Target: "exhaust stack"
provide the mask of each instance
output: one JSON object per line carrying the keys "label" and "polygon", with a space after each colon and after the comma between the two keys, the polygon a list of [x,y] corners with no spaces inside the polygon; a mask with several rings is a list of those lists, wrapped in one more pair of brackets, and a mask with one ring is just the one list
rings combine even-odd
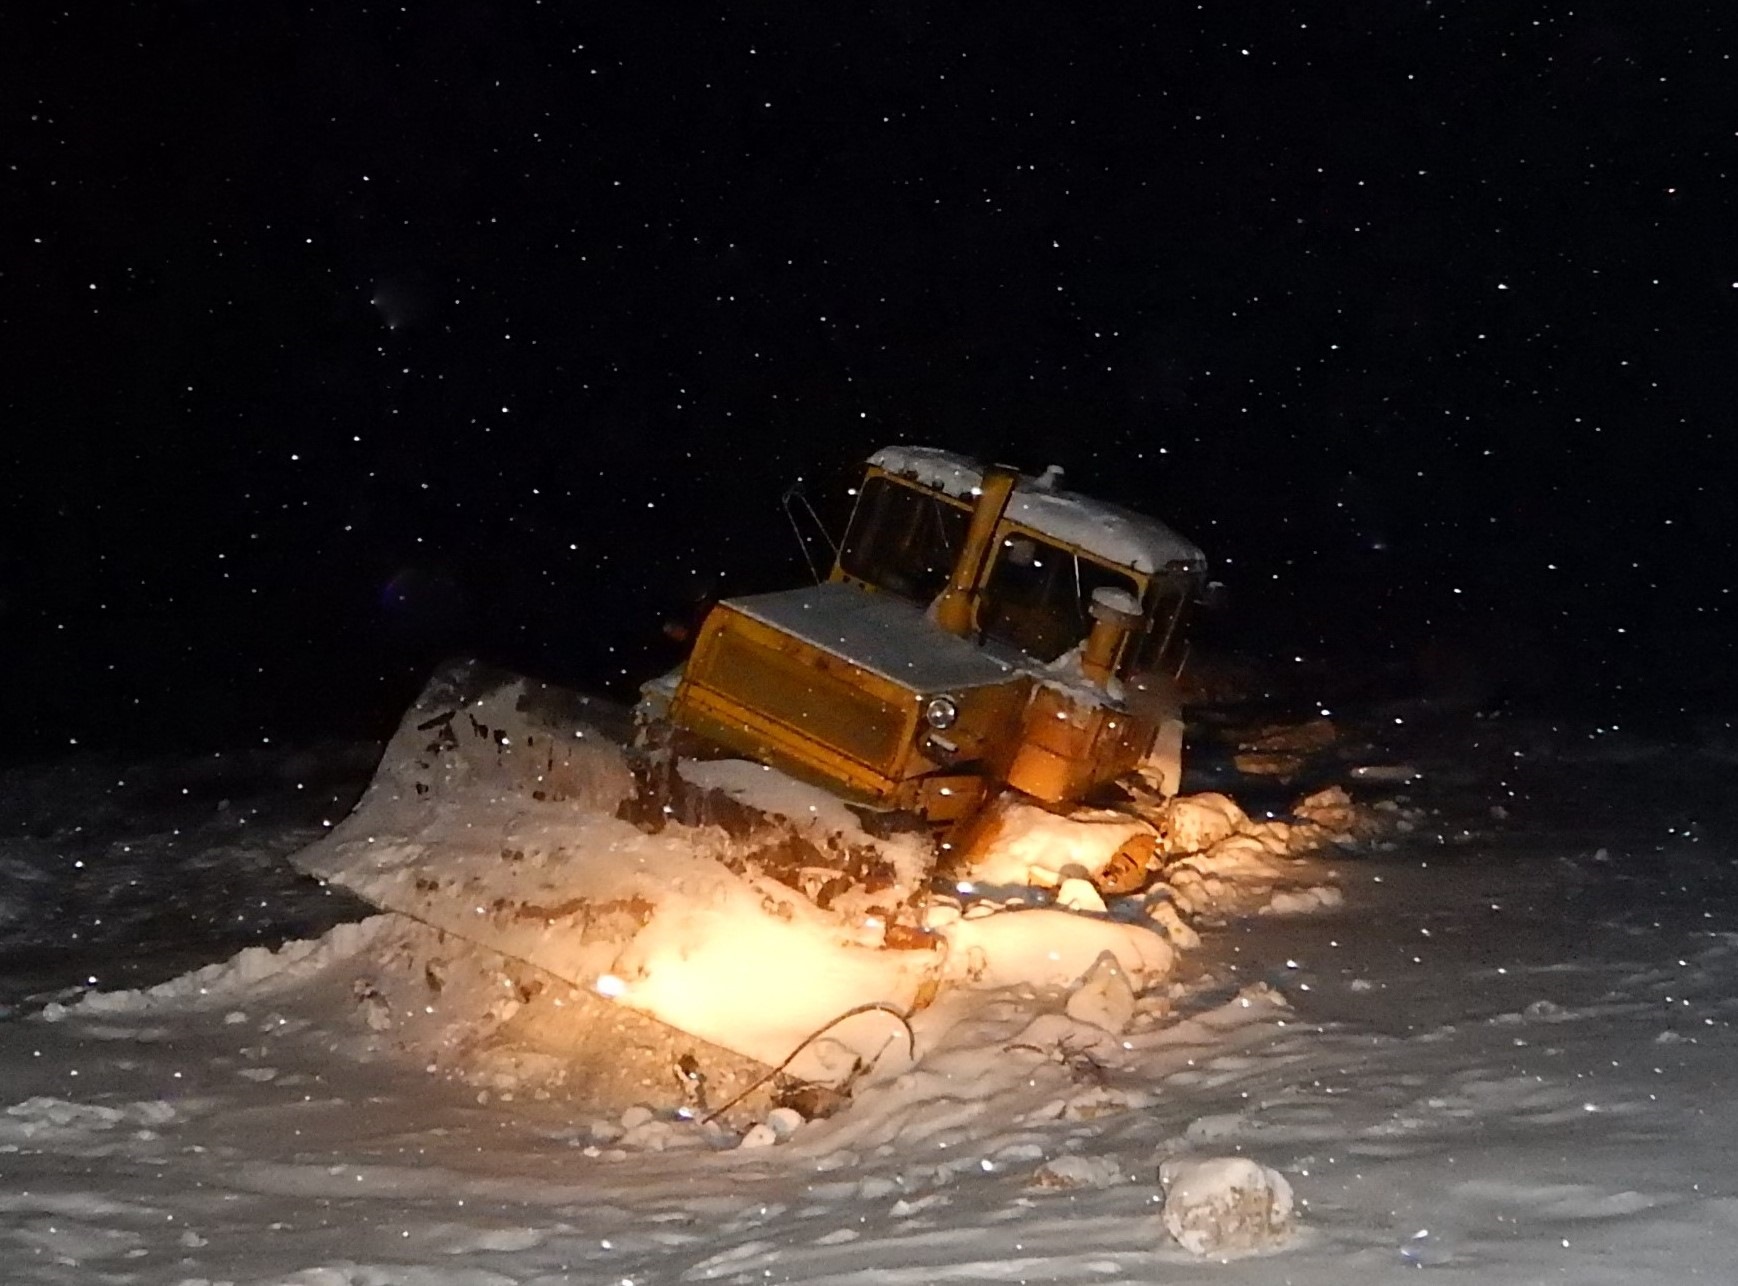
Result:
{"label": "exhaust stack", "polygon": [[1087,679],[1101,688],[1107,687],[1114,671],[1125,640],[1142,620],[1140,605],[1133,595],[1124,590],[1107,586],[1094,590],[1089,610],[1094,622],[1082,652],[1081,669]]}

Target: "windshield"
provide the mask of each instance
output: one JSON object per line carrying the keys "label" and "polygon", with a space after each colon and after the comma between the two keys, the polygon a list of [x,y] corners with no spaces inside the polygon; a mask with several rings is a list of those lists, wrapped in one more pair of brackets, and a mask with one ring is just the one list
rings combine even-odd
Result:
{"label": "windshield", "polygon": [[[1093,624],[1088,610],[1094,590],[1106,586],[1124,590],[1139,600],[1141,586],[1127,573],[1083,557],[1037,536],[1003,528],[978,614],[983,633],[1038,660],[1050,663],[1084,640]],[[971,511],[965,503],[877,475],[866,480],[839,556],[843,573],[927,607],[944,589],[969,525]]]}
{"label": "windshield", "polygon": [[1051,662],[1084,640],[1093,625],[1088,611],[1093,592],[1100,587],[1117,587],[1139,600],[1140,587],[1127,575],[1023,532],[1004,535],[987,586],[980,619],[987,634],[1041,661]]}
{"label": "windshield", "polygon": [[944,589],[957,551],[963,542],[971,513],[966,505],[877,476],[866,480],[840,554],[840,568],[847,574],[926,606]]}
{"label": "windshield", "polygon": [[1139,669],[1154,672],[1179,672],[1186,651],[1182,627],[1188,611],[1189,599],[1186,587],[1180,584],[1161,582],[1157,594],[1155,608],[1151,615],[1151,630],[1141,646]]}

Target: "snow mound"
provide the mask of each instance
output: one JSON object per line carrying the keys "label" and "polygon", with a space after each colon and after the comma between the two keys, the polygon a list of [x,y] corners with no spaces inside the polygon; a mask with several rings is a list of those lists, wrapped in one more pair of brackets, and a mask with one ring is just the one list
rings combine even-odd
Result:
{"label": "snow mound", "polygon": [[1269,902],[1258,912],[1263,915],[1299,915],[1340,908],[1344,902],[1344,894],[1335,886],[1323,885],[1294,890],[1281,890],[1275,893]]}
{"label": "snow mound", "polygon": [[[571,987],[600,995],[701,1041],[803,1081],[838,1087],[872,1067],[894,1075],[915,1056],[901,1022],[945,985],[1069,987],[1107,953],[1134,991],[1167,977],[1175,950],[1151,925],[1115,922],[1097,896],[1071,898],[1075,908],[974,905],[968,915],[935,917],[922,929],[909,925],[933,859],[917,841],[871,841],[849,809],[825,793],[747,761],[671,762],[685,785],[725,800],[716,818],[680,794],[672,814],[635,823],[646,800],[636,793],[636,767],[573,694],[464,663],[437,674],[401,724],[363,801],[328,837],[296,857],[297,866],[434,930],[532,967]],[[1152,825],[1123,816],[1066,819],[1023,805],[1003,818],[1003,875],[1024,885],[1040,858],[1061,872],[1104,861],[1127,836],[1155,836]],[[738,834],[722,817],[738,804],[788,824],[783,834],[810,835],[814,849],[863,841],[879,856],[850,875],[769,853],[754,833]],[[374,1031],[394,1030],[398,1005],[379,978],[358,979],[358,1010]]]}
{"label": "snow mound", "polygon": [[0,1117],[0,1146],[27,1142],[38,1145],[50,1142],[62,1142],[117,1130],[145,1133],[168,1125],[182,1118],[187,1109],[163,1101],[150,1100],[113,1104],[80,1103],[49,1096],[36,1096],[7,1107]]}
{"label": "snow mound", "polygon": [[[391,916],[375,916],[363,921],[340,925],[318,939],[290,941],[278,948],[250,947],[225,961],[195,970],[148,989],[86,993],[76,1006],[83,1016],[140,1014],[159,1008],[194,1010],[226,1006],[240,999],[258,1000],[294,988],[377,946],[398,922]],[[63,1019],[71,1008],[56,1001],[43,1008],[39,1017],[51,1023]]]}
{"label": "snow mound", "polygon": [[[932,953],[881,950],[884,928],[901,890],[889,886],[880,906],[843,905],[830,910],[762,870],[717,826],[668,825],[652,834],[626,818],[638,797],[625,751],[595,723],[583,697],[463,662],[437,673],[400,725],[362,802],[330,835],[295,858],[300,868],[413,920],[518,962],[767,1067],[798,1051],[791,1075],[832,1083],[889,1052],[885,1021],[828,1025],[866,1003],[908,1011],[936,969]],[[684,765],[685,770],[719,789],[755,795],[820,827],[849,815],[832,799],[749,766]],[[825,1029],[827,1049],[807,1045]]]}
{"label": "snow mound", "polygon": [[1235,834],[1245,831],[1251,825],[1250,820],[1241,808],[1227,796],[1216,792],[1206,792],[1189,796],[1179,796],[1172,801],[1167,816],[1167,849],[1174,854],[1191,854],[1204,851]]}
{"label": "snow mound", "polygon": [[1092,1025],[1112,1034],[1119,1034],[1127,1028],[1135,1013],[1136,995],[1133,986],[1114,955],[1107,951],[1102,953],[1076,984],[1066,1000],[1065,1011],[1069,1018]]}
{"label": "snow mound", "polygon": [[[306,1045],[320,1061],[335,1055],[361,1063],[392,1062],[467,1088],[479,1102],[556,1099],[608,1115],[651,1100],[670,1118],[708,1111],[751,1090],[765,1069],[759,1064],[495,952],[396,914],[339,926],[317,939],[287,943],[275,952],[253,947],[230,959],[144,990],[87,993],[77,1003],[48,1005],[39,1018],[50,1023],[77,1023],[80,1036],[121,1040],[145,1035],[136,1020],[202,1015],[235,1034],[224,1041],[253,1040],[241,1053],[252,1063],[236,1074],[262,1083],[279,1079],[281,1067],[304,1057]],[[654,1141],[649,1134],[632,1142],[646,1147],[703,1146],[710,1141],[697,1135]],[[765,1093],[744,1103],[744,1113],[764,1109]],[[604,1129],[599,1140],[616,1143],[621,1132]]]}
{"label": "snow mound", "polygon": [[961,878],[975,886],[1057,885],[1065,876],[1077,873],[1087,876],[1098,874],[1118,848],[1139,835],[1153,835],[1155,828],[1137,818],[1115,812],[1082,810],[1070,816],[1057,815],[1035,804],[1010,797],[993,805]]}
{"label": "snow mound", "polygon": [[938,931],[948,947],[945,964],[946,978],[958,984],[991,987],[1020,985],[1064,987],[1076,982],[1107,952],[1134,987],[1142,989],[1168,976],[1174,966],[1175,952],[1167,941],[1149,928],[1047,908],[1034,908],[960,920]]}
{"label": "snow mound", "polygon": [[704,790],[717,791],[772,818],[781,819],[812,835],[819,842],[839,842],[868,846],[872,844],[903,859],[907,865],[897,876],[901,883],[917,877],[928,864],[924,846],[913,836],[902,841],[874,840],[864,828],[860,817],[831,792],[798,780],[761,763],[739,759],[681,760],[675,766],[682,779]]}
{"label": "snow mound", "polygon": [[1034,1172],[1030,1185],[1037,1189],[1066,1190],[1105,1188],[1122,1182],[1124,1178],[1118,1161],[1113,1157],[1098,1157],[1075,1154],[1069,1154],[1049,1159]]}
{"label": "snow mound", "polygon": [[[1032,805],[1005,801],[989,819],[994,835],[954,897],[926,893],[932,855],[915,841],[872,840],[851,811],[830,795],[747,761],[681,761],[628,753],[584,697],[461,662],[438,673],[401,723],[362,802],[338,827],[294,858],[296,866],[393,912],[274,950],[258,948],[146,991],[88,995],[80,1007],[85,1024],[166,1010],[226,1010],[258,1028],[254,1007],[343,1015],[332,1049],[361,1058],[400,1057],[475,1087],[481,1096],[584,1097],[610,1117],[642,1104],[662,1117],[630,1130],[594,1130],[596,1140],[658,1150],[683,1143],[665,1125],[705,1114],[779,1073],[780,1091],[833,1090],[897,1076],[928,1058],[915,1017],[945,992],[1048,992],[1062,1022],[1110,1038],[1161,1018],[1141,997],[1173,974],[1177,952],[1197,942],[1184,917],[1265,903],[1275,912],[1332,904],[1335,892],[1295,859],[1315,825],[1252,820],[1223,794],[1150,801],[1147,817],[1084,809],[1064,818]],[[1167,856],[1162,882],[1146,903],[1102,895],[1090,877],[1109,862],[1142,880]],[[779,818],[777,845],[753,828]],[[767,1093],[741,1111],[765,1116]],[[769,1124],[757,1143],[787,1138]],[[42,1016],[56,1022],[69,1010],[51,1005]],[[264,1031],[319,1022],[267,1022]]]}
{"label": "snow mound", "polygon": [[[1065,909],[1101,915],[1110,909],[1092,879],[1145,842],[1154,856],[1145,859],[1149,871],[1157,867],[1160,876],[1146,891],[1146,915],[1172,945],[1187,951],[1198,943],[1187,917],[1246,913],[1297,914],[1338,905],[1338,892],[1328,881],[1332,875],[1307,860],[1333,844],[1351,844],[1380,829],[1379,815],[1358,807],[1336,786],[1302,799],[1293,809],[1294,822],[1252,819],[1230,797],[1214,792],[1171,798],[1147,820],[1118,812],[1082,810],[1064,818],[1029,803],[999,801],[969,845],[970,854],[958,874],[960,892],[973,897],[1008,896],[1022,887],[1053,890],[1053,903]],[[967,907],[966,918],[982,913]]]}
{"label": "snow mound", "polygon": [[1204,1158],[1173,1158],[1160,1165],[1160,1180],[1164,1190],[1163,1223],[1170,1235],[1192,1255],[1229,1258],[1270,1250],[1287,1242],[1295,1232],[1294,1201],[1290,1183],[1278,1172],[1243,1156]]}

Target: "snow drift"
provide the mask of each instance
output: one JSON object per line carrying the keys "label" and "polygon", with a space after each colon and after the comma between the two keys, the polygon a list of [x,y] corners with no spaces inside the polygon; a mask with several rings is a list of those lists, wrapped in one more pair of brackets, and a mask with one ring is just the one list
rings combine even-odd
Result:
{"label": "snow drift", "polygon": [[[1222,795],[1172,801],[1168,829],[1177,855],[1163,883],[1113,915],[1082,877],[1091,854],[1146,823],[1115,815],[1063,819],[1027,805],[1003,810],[995,835],[951,895],[929,891],[931,854],[915,837],[873,839],[834,798],[758,765],[726,760],[667,766],[690,785],[721,794],[778,823],[778,843],[760,847],[715,825],[672,820],[673,808],[645,817],[644,761],[623,752],[619,730],[605,733],[610,711],[560,690],[465,663],[439,673],[401,723],[361,804],[327,837],[296,857],[297,866],[391,911],[586,994],[589,1006],[601,995],[693,1039],[692,1058],[714,1084],[743,1082],[754,1068],[779,1069],[795,1081],[840,1087],[871,1069],[892,1076],[918,1058],[908,1020],[945,989],[1071,988],[1107,968],[1131,997],[1164,981],[1193,937],[1185,918],[1253,887],[1264,895],[1298,880],[1289,846],[1310,829],[1252,822]],[[1090,1004],[1102,1022],[1127,1007],[1111,990]],[[896,918],[906,927],[899,950],[887,947]]]}

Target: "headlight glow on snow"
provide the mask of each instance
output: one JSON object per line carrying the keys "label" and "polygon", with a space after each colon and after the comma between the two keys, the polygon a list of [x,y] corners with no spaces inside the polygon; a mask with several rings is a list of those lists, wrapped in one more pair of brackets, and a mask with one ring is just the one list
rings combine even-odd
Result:
{"label": "headlight glow on snow", "polygon": [[627,988],[625,982],[617,976],[612,974],[603,974],[598,977],[594,985],[595,989],[599,994],[609,998],[615,998],[624,994]]}

